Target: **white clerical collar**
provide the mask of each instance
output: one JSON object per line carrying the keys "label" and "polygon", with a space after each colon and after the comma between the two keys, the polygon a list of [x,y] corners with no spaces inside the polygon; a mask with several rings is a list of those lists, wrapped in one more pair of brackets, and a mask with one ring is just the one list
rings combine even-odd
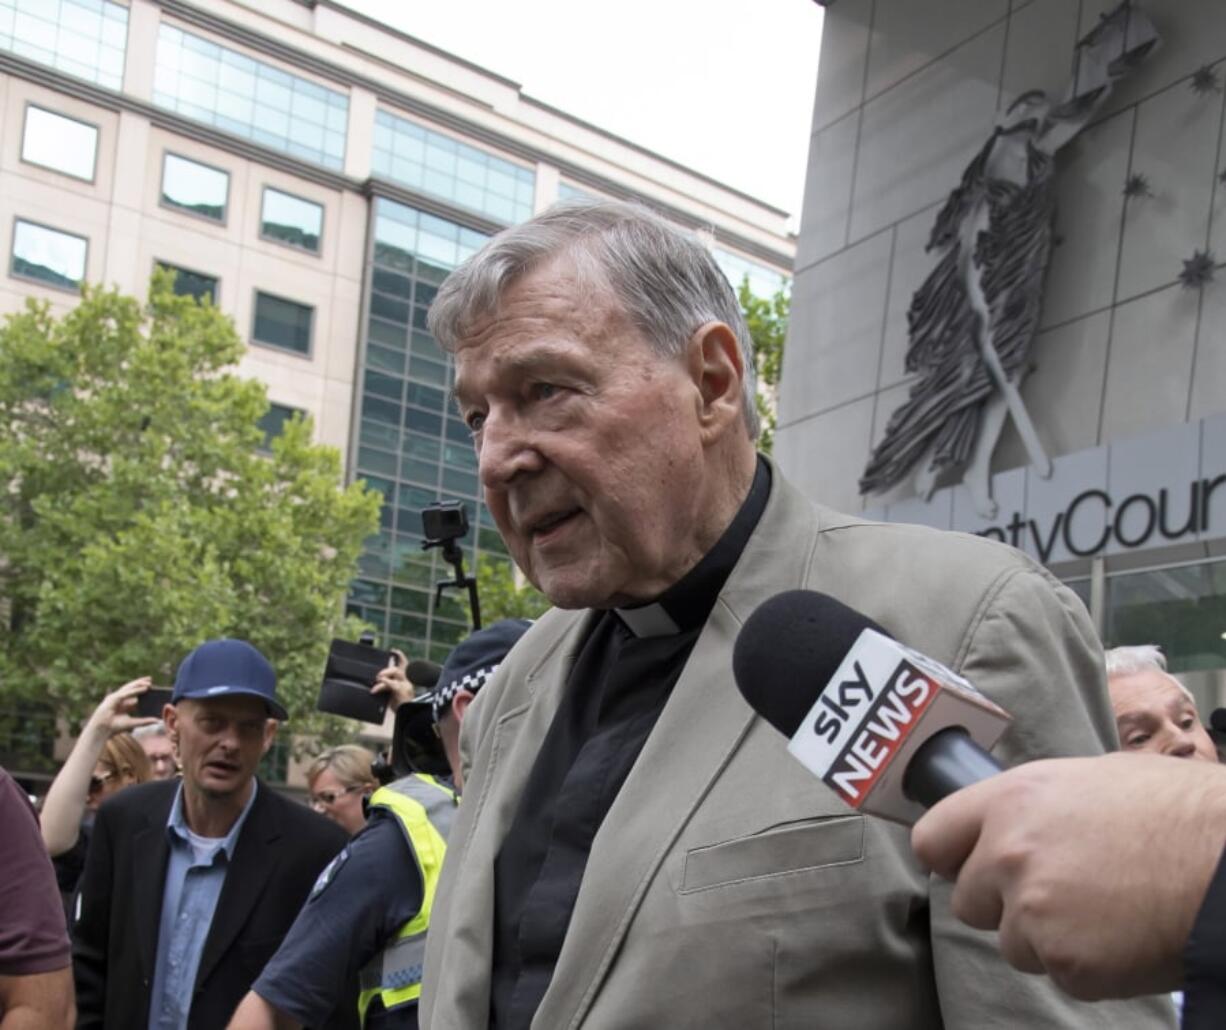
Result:
{"label": "white clerical collar", "polygon": [[616,614],[635,637],[642,638],[649,638],[675,635],[681,632],[679,626],[659,602],[630,608],[615,608]]}

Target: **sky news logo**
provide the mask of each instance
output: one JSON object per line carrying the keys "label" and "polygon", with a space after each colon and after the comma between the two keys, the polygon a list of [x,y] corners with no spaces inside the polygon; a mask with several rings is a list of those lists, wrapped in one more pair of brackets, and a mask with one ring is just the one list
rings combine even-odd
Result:
{"label": "sky news logo", "polygon": [[939,692],[938,684],[908,660],[901,660],[878,694],[823,778],[826,783],[850,806],[858,808],[908,737],[923,713]]}

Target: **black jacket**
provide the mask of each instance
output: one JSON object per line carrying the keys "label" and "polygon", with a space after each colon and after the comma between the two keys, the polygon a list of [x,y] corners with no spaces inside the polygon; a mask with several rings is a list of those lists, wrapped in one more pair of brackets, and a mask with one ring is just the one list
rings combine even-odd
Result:
{"label": "black jacket", "polygon": [[[169,849],[167,822],[178,783],[162,781],[127,788],[99,807],[80,891],[80,915],[74,930],[74,962],[79,1028],[126,1030],[147,1026]],[[344,845],[348,837],[338,825],[280,796],[262,782],[238,839],[203,950],[189,1020],[191,1030],[217,1030],[224,1026],[294,921],[320,871]],[[354,1022],[341,1013],[340,1026]]]}
{"label": "black jacket", "polygon": [[1182,1027],[1186,1030],[1219,1030],[1226,1025],[1226,851],[1224,851],[1201,905],[1184,952],[1184,1002]]}

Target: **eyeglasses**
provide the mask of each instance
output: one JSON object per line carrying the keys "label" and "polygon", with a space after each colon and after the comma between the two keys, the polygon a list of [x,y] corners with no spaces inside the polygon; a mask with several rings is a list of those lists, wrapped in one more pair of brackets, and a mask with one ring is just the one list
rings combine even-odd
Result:
{"label": "eyeglasses", "polygon": [[107,771],[100,774],[96,774],[92,775],[89,782],[88,791],[91,794],[101,791],[106,782],[116,775],[113,771]]}
{"label": "eyeglasses", "polygon": [[351,785],[339,791],[322,791],[318,793],[312,793],[309,798],[310,807],[329,807],[335,804],[340,798],[356,791],[363,790],[363,785]]}

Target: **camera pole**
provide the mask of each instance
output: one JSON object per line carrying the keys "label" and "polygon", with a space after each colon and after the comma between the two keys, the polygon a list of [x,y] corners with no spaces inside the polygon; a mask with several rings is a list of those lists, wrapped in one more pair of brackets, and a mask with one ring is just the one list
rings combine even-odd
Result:
{"label": "camera pole", "polygon": [[435,604],[436,609],[441,601],[444,590],[449,588],[468,589],[473,631],[481,629],[481,621],[476,578],[465,574],[463,566],[463,553],[456,541],[468,534],[468,521],[462,502],[458,500],[434,502],[421,511],[424,536],[421,549],[441,548],[444,559],[451,564],[455,572],[455,579],[436,583]]}
{"label": "camera pole", "polygon": [[463,563],[463,552],[454,539],[444,541],[423,543],[423,550],[436,546],[441,547],[443,558],[451,564],[455,572],[455,580],[444,580],[436,583],[435,607],[439,604],[446,589],[467,589],[472,617],[472,627],[474,631],[481,629],[481,620],[476,577],[465,574]]}

